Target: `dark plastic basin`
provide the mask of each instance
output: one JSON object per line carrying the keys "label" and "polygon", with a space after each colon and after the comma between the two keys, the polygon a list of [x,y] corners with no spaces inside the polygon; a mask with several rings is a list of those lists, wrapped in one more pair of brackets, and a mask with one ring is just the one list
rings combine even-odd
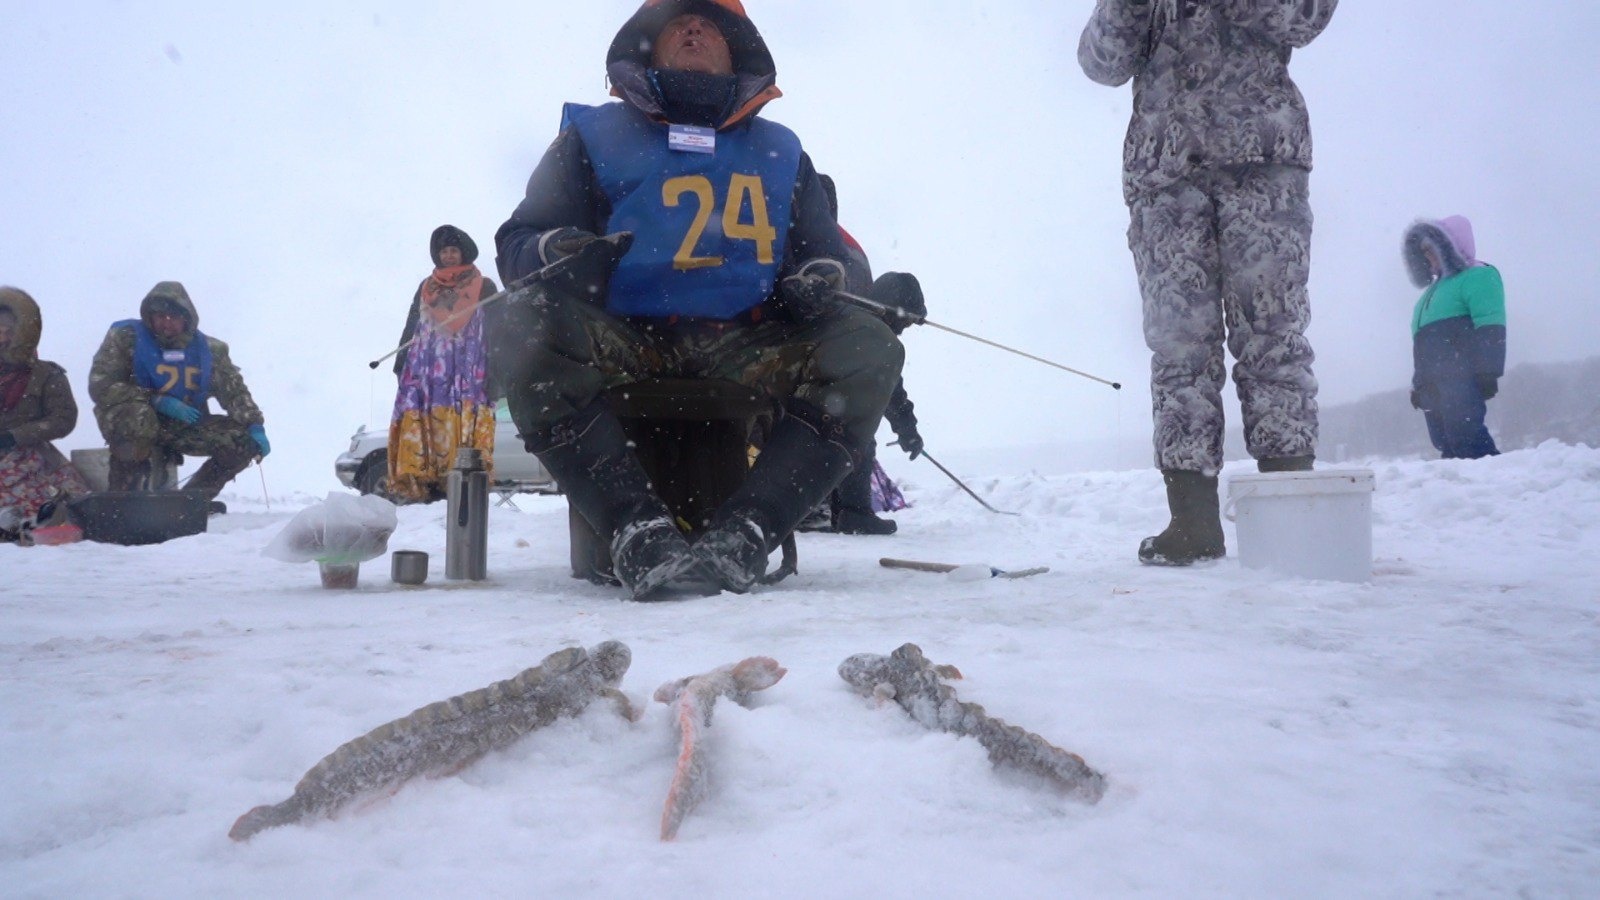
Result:
{"label": "dark plastic basin", "polygon": [[203,495],[182,491],[138,491],[134,492],[100,492],[87,494],[69,502],[74,519],[83,529],[85,540],[126,545],[152,544],[207,531],[208,501]]}

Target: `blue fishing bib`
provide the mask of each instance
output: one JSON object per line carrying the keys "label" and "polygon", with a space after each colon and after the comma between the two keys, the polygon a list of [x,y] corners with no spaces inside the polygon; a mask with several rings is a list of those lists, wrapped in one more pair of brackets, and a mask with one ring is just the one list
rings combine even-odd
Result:
{"label": "blue fishing bib", "polygon": [[563,128],[576,126],[602,190],[613,206],[605,231],[633,231],[634,243],[611,276],[606,308],[617,315],[653,317],[679,316],[730,319],[764,301],[771,295],[784,258],[801,155],[800,140],[784,126],[757,118],[715,135],[710,153],[696,142],[691,150],[669,148],[669,126],[654,121],[621,102],[594,107],[568,103],[563,110]]}
{"label": "blue fishing bib", "polygon": [[158,394],[172,396],[204,412],[209,393],[212,370],[212,359],[209,343],[203,334],[195,332],[186,347],[179,349],[161,347],[153,333],[141,320],[133,319],[116,322],[112,328],[131,327],[136,337],[133,360],[135,380],[141,386]]}

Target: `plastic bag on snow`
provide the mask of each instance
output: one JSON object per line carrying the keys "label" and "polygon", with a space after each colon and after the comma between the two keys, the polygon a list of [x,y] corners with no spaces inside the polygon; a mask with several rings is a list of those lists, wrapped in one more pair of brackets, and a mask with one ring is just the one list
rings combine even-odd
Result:
{"label": "plastic bag on snow", "polygon": [[388,540],[398,524],[395,504],[378,496],[330,492],[326,499],[303,510],[290,520],[263,551],[265,556],[287,562],[315,562],[333,565],[351,565],[376,558],[386,553]]}

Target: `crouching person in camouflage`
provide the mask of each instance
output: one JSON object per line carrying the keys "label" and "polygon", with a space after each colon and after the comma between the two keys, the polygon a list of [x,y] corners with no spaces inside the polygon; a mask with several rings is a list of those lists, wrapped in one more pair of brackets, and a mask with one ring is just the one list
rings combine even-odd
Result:
{"label": "crouching person in camouflage", "polygon": [[[262,416],[224,342],[198,332],[198,315],[182,283],[159,282],[141,302],[139,318],[113,323],[94,359],[88,383],[96,420],[111,451],[109,485],[112,490],[148,490],[155,467],[163,466],[173,454],[210,457],[188,482],[186,488],[212,498],[255,458],[270,453]],[[226,415],[210,414],[207,402],[214,396]]]}
{"label": "crouching person in camouflage", "polygon": [[1236,363],[1232,371],[1241,404],[1246,445],[1262,472],[1312,469],[1317,432],[1313,351],[1304,334],[1310,318],[1307,292],[1312,216],[1307,195],[1312,143],[1305,103],[1286,71],[1291,51],[1312,41],[1328,24],[1338,0],[1099,0],[1078,46],[1079,62],[1089,78],[1112,87],[1134,79],[1133,115],[1124,147],[1124,196],[1132,214],[1128,237],[1141,287],[1146,342],[1151,350],[1155,458],[1166,483],[1172,522],[1161,534],[1143,540],[1138,557],[1147,564],[1184,565],[1225,555],[1217,494],[1223,447],[1224,340]]}
{"label": "crouching person in camouflage", "polygon": [[40,309],[32,297],[18,288],[0,286],[0,532],[14,532],[25,518],[34,517],[58,499],[89,492],[83,477],[51,442],[72,433],[78,418],[78,409],[65,371],[54,363],[37,358],[43,322]]}
{"label": "crouching person in camouflage", "polygon": [[[551,285],[533,308],[519,303],[509,314],[499,346],[515,349],[498,363],[519,433],[565,491],[572,506],[609,543],[616,576],[639,600],[682,575],[699,573],[738,593],[750,589],[765,572],[768,555],[866,454],[900,372],[904,351],[883,320],[847,306],[833,294],[844,285],[843,245],[815,169],[793,132],[755,114],[777,94],[773,58],[737,0],[648,0],[618,33],[607,57],[607,74],[620,103],[566,107],[561,133],[533,172],[524,199],[496,236],[501,273],[507,284],[565,258],[568,277]],[[602,392],[651,377],[728,379],[770,395],[784,412],[740,488],[717,511],[692,547],[649,482]]]}

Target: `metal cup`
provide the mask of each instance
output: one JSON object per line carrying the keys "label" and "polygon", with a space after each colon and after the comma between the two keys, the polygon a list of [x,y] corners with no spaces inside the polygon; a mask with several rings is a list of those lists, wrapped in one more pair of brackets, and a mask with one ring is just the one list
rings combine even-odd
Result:
{"label": "metal cup", "polygon": [[394,582],[407,585],[421,585],[427,581],[429,566],[429,556],[426,552],[411,550],[397,550],[391,554],[391,577]]}

